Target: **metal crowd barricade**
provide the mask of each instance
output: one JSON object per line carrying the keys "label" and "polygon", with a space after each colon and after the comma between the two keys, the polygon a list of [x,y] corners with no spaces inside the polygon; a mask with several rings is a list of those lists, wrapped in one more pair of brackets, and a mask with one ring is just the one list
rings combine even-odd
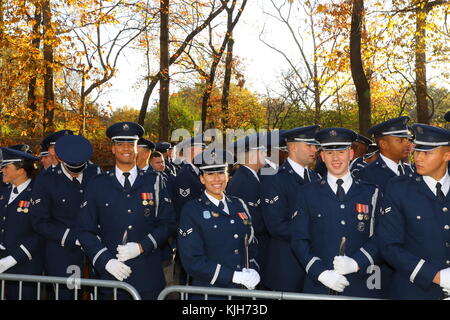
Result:
{"label": "metal crowd barricade", "polygon": [[170,286],[161,291],[158,297],[158,300],[164,300],[170,293],[180,293],[181,300],[185,300],[185,294],[194,294],[203,295],[206,301],[208,300],[208,296],[212,295],[217,296],[228,296],[228,300],[232,300],[232,297],[249,298],[254,300],[258,299],[273,300],[378,300],[376,299],[331,295],[309,294],[286,292],[257,290],[235,289],[225,288],[209,287],[183,286],[178,285],[174,286]]}
{"label": "metal crowd barricade", "polygon": [[1,287],[0,290],[0,299],[5,300],[5,282],[19,282],[19,300],[22,300],[22,293],[23,283],[37,283],[37,300],[41,300],[41,284],[45,283],[48,284],[53,284],[55,289],[55,299],[58,300],[59,296],[59,289],[62,284],[63,286],[72,285],[74,292],[74,300],[78,300],[78,292],[84,287],[93,287],[94,291],[92,295],[93,300],[97,300],[98,294],[98,288],[108,288],[113,289],[113,296],[114,300],[117,300],[117,291],[118,289],[126,291],[131,296],[133,300],[142,300],[136,289],[128,283],[118,281],[91,279],[87,279],[71,277],[59,277],[45,276],[31,275],[9,274],[0,274]]}

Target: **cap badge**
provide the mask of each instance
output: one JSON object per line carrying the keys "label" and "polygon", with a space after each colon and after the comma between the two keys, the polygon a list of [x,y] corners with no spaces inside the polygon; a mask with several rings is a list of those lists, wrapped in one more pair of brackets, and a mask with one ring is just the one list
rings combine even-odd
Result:
{"label": "cap badge", "polygon": [[335,130],[331,130],[329,134],[330,136],[335,137],[337,136],[337,132]]}
{"label": "cap badge", "polygon": [[130,128],[128,124],[124,124],[123,126],[123,130],[125,131],[129,131]]}

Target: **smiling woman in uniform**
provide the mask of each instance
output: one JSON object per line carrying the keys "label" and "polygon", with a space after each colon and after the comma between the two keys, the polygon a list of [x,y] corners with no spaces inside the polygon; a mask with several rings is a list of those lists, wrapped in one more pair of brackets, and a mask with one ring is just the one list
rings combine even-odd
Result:
{"label": "smiling woman in uniform", "polygon": [[259,267],[255,259],[256,253],[256,244],[250,215],[247,208],[241,199],[227,196],[224,192],[228,180],[227,165],[232,155],[224,150],[209,148],[193,159],[194,164],[200,169],[200,181],[205,186],[205,190],[198,199],[192,200],[185,205],[181,214],[178,238],[178,247],[182,263],[186,271],[192,278],[192,285],[196,286],[221,287],[237,288],[242,287],[254,289],[261,279],[258,273]]}

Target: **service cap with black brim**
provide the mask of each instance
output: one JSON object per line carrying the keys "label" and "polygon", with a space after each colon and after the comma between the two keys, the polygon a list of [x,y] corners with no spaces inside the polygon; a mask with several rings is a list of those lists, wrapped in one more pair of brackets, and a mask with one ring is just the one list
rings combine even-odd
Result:
{"label": "service cap with black brim", "polygon": [[92,145],[87,139],[82,136],[78,135],[71,136],[66,136],[59,139],[58,140],[55,145],[55,151],[58,157],[63,163],[67,169],[73,173],[79,173],[84,170],[87,165],[88,161],[92,155],[93,151]]}
{"label": "service cap with black brim", "polygon": [[372,144],[373,142],[373,141],[366,137],[360,134],[357,134],[357,138],[356,136],[355,142],[363,143],[364,144],[368,146]]}
{"label": "service cap with black brim", "polygon": [[171,144],[168,142],[157,142],[156,144],[155,151],[157,151],[163,153],[167,152],[169,149],[173,148]]}
{"label": "service cap with black brim", "polygon": [[266,148],[269,149],[276,149],[280,150],[285,151],[286,147],[286,143],[285,134],[290,130],[280,130],[276,129],[278,130],[272,130],[265,133]]}
{"label": "service cap with black brim", "polygon": [[429,151],[439,147],[446,146],[450,146],[450,130],[438,127],[422,124],[413,124],[412,128],[415,134],[414,145],[414,149],[418,151]]}
{"label": "service cap with black brim", "polygon": [[363,157],[364,159],[371,158],[375,153],[379,151],[377,144],[373,143],[369,145],[367,150],[364,154]]}
{"label": "service cap with black brim", "polygon": [[141,137],[142,138],[139,138],[137,145],[139,147],[151,150],[151,151],[155,150],[156,144],[151,141]]}
{"label": "service cap with black brim", "polygon": [[367,132],[372,135],[376,138],[384,136],[394,136],[404,138],[411,138],[408,128],[407,124],[410,119],[408,116],[400,116],[402,117],[393,118],[378,124],[372,127]]}
{"label": "service cap with black brim", "polygon": [[29,153],[5,147],[1,148],[1,154],[2,160],[0,165],[2,168],[12,163],[17,163],[22,162],[25,160],[37,161],[40,159]]}
{"label": "service cap with black brim", "polygon": [[8,146],[8,148],[17,150],[29,153],[32,153],[30,146],[27,144],[15,144],[17,145]]}
{"label": "service cap with black brim", "polygon": [[131,122],[119,122],[114,124],[107,128],[106,133],[107,137],[108,137],[114,142],[134,142],[139,140],[143,136],[145,131],[143,127],[137,123]]}
{"label": "service cap with black brim", "polygon": [[42,141],[42,145],[46,146],[48,151],[48,147],[51,145],[54,145],[58,139],[64,136],[71,135],[73,135],[74,134],[72,130],[65,129],[53,133],[49,135]]}
{"label": "service cap with black brim", "polygon": [[302,142],[307,144],[318,145],[319,145],[318,141],[315,138],[316,133],[320,131],[320,126],[318,125],[311,125],[313,126],[300,127],[292,129],[285,131],[283,135],[285,139],[286,143],[293,142]]}
{"label": "service cap with black brim", "polygon": [[237,153],[248,152],[254,150],[259,150],[263,151],[267,150],[267,142],[266,140],[267,136],[262,133],[257,133],[251,134],[241,138],[235,142],[233,144],[233,148],[236,152]]}
{"label": "service cap with black brim", "polygon": [[233,155],[228,151],[223,149],[213,148],[207,148],[201,153],[194,157],[193,164],[198,167],[201,173],[207,173],[226,172],[228,165],[233,165],[234,163]]}
{"label": "service cap with black brim", "polygon": [[176,147],[179,151],[180,150],[184,148],[190,148],[196,146],[200,146],[204,148],[206,148],[206,145],[204,141],[204,136],[203,134],[199,134],[195,136],[190,138],[185,139],[177,144]]}
{"label": "service cap with black brim", "polygon": [[316,132],[315,139],[319,142],[321,149],[326,150],[343,150],[348,149],[355,140],[357,135],[354,131],[344,128],[327,128]]}
{"label": "service cap with black brim", "polygon": [[48,150],[48,146],[42,143],[40,144],[41,150],[41,151],[39,155],[39,159],[40,158],[47,156],[49,154]]}

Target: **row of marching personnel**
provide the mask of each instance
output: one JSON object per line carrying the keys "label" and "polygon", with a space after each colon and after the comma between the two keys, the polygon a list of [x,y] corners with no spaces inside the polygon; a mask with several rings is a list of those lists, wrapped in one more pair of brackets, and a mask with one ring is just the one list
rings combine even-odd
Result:
{"label": "row of marching personnel", "polygon": [[[164,266],[174,252],[178,283],[191,285],[269,290],[364,297],[403,299],[444,299],[450,292],[450,207],[448,164],[450,157],[450,130],[422,124],[408,125],[409,117],[400,117],[377,124],[369,130],[376,143],[346,128],[301,127],[277,132],[275,139],[268,134],[257,133],[237,140],[229,150],[205,146],[202,138],[186,139],[176,146],[182,150],[183,161],[173,161],[160,153],[138,152],[139,147],[150,151],[156,145],[142,138],[145,129],[133,122],[118,122],[106,129],[115,163],[113,170],[103,172],[91,162],[92,146],[88,140],[67,130],[57,132],[44,139],[42,158],[49,155],[58,160],[35,177],[34,164],[39,159],[27,151],[2,147],[2,171],[4,184],[0,193],[0,272],[68,277],[75,268],[85,277],[124,281],[135,287],[143,299],[155,299],[166,284]],[[21,293],[23,299],[35,299],[37,286],[25,283]],[[7,299],[18,299],[18,284],[8,282],[6,288]],[[279,166],[270,161],[278,148],[288,157]],[[73,287],[59,289],[59,299],[74,299]],[[172,147],[170,143],[160,142],[159,146],[166,155]],[[100,290],[100,298],[111,299],[111,290]],[[236,160],[236,154],[239,161],[230,179],[228,169]],[[129,299],[126,293],[119,293],[119,299]],[[414,164],[409,163],[412,144]],[[357,146],[367,145],[362,155]],[[316,161],[316,170],[309,169]]]}

